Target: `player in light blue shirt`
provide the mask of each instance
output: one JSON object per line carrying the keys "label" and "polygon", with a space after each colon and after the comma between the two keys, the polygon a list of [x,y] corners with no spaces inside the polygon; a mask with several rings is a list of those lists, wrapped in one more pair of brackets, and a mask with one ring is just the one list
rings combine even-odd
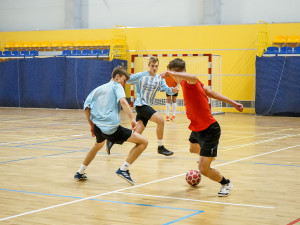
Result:
{"label": "player in light blue shirt", "polygon": [[[147,125],[149,120],[156,123],[157,127],[156,131],[158,142],[158,153],[164,155],[169,156],[174,153],[165,148],[163,144],[164,122],[165,122],[163,117],[151,107],[151,105],[157,92],[160,91],[166,92],[167,94],[171,95],[178,92],[178,88],[172,88],[168,87],[164,79],[163,79],[157,74],[159,63],[158,57],[150,57],[148,65],[149,71],[139,73],[131,75],[128,83],[136,85],[136,94],[137,98],[134,104],[137,113],[136,120],[138,125],[137,126],[136,132],[142,134]],[[113,144],[113,143],[107,142],[107,148],[109,151]]]}
{"label": "player in light blue shirt", "polygon": [[[109,82],[98,87],[91,92],[86,99],[84,105],[84,111],[87,119],[90,125],[91,133],[93,137],[96,137],[96,143],[87,154],[82,164],[74,177],[78,181],[87,179],[87,178],[84,172],[86,168],[94,158],[97,153],[103,146],[106,140],[118,144],[122,144],[126,141],[136,144],[131,150],[126,160],[120,168],[115,173],[133,185],[134,183],[130,176],[129,167],[140,155],[144,151],[147,146],[148,142],[145,138],[135,131],[137,127],[137,123],[133,116],[132,112],[125,96],[124,87],[129,77],[129,75],[124,67],[116,67],[112,73],[112,80]],[[120,126],[120,121],[119,114],[121,106],[131,121],[131,130]]]}

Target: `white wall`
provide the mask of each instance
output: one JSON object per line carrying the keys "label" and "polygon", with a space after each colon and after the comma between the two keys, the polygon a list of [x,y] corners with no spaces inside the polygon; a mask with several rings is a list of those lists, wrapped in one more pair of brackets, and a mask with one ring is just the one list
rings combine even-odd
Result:
{"label": "white wall", "polygon": [[300,7],[300,0],[221,0],[221,24],[244,24],[255,23],[259,20],[265,21],[269,23],[300,22],[300,15],[299,11]]}
{"label": "white wall", "polygon": [[115,25],[121,25],[129,27],[146,27],[169,26],[178,26],[199,25],[203,24],[203,0],[89,0],[89,28],[111,28]]}
{"label": "white wall", "polygon": [[[187,26],[209,24],[211,20],[221,24],[240,24],[255,23],[259,20],[267,21],[268,23],[275,22],[300,22],[300,0],[5,0],[0,0],[0,31],[47,30],[72,29],[79,28],[74,25],[74,20],[84,28],[98,29],[103,28],[111,28],[115,25],[121,25],[129,27],[146,27],[169,26]],[[78,15],[74,12],[76,11],[75,2],[80,3],[81,15],[81,23],[78,23]],[[204,1],[206,6],[211,7],[217,7],[210,12],[207,8],[204,8]],[[206,4],[214,1],[216,4]]]}
{"label": "white wall", "polygon": [[43,30],[64,29],[65,5],[64,0],[0,0],[0,31],[12,31],[35,30]]}

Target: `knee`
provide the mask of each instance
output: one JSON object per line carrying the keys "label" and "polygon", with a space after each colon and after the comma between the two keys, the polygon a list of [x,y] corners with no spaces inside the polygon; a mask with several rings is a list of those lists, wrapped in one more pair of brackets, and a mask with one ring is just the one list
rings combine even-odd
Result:
{"label": "knee", "polygon": [[209,170],[208,168],[203,167],[199,166],[199,171],[202,175],[207,176],[208,176]]}
{"label": "knee", "polygon": [[164,126],[165,121],[163,117],[160,117],[157,124],[161,126]]}
{"label": "knee", "polygon": [[142,144],[143,144],[145,150],[147,148],[148,144],[148,140],[146,139],[144,139]]}

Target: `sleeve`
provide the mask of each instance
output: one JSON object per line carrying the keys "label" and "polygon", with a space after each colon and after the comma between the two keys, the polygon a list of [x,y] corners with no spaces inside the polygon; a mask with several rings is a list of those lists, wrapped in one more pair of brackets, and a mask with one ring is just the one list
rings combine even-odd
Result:
{"label": "sleeve", "polygon": [[84,105],[83,109],[85,110],[87,108],[91,108],[92,106],[93,101],[93,97],[97,89],[97,88],[93,90],[87,97],[84,103]]}
{"label": "sleeve", "polygon": [[135,84],[139,81],[142,76],[143,76],[144,72],[139,72],[141,73],[138,73],[130,75],[129,80],[126,82],[130,84]]}
{"label": "sleeve", "polygon": [[126,98],[125,92],[124,89],[121,84],[117,84],[114,89],[115,91],[115,93],[117,97],[117,102],[119,102],[121,98]]}
{"label": "sleeve", "polygon": [[161,79],[161,84],[160,91],[166,92],[168,95],[173,95],[174,94],[172,90],[166,83],[164,79]]}

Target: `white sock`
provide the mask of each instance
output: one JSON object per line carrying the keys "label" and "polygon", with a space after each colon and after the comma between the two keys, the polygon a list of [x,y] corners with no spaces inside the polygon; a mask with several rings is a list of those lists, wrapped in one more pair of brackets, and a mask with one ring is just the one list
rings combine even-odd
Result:
{"label": "white sock", "polygon": [[84,173],[86,168],[88,167],[86,166],[83,164],[82,164],[79,169],[78,171],[81,175],[82,174]]}
{"label": "white sock", "polygon": [[171,103],[170,105],[170,103],[166,103],[166,115],[169,116],[170,108]]}
{"label": "white sock", "polygon": [[119,168],[123,171],[127,171],[129,168],[131,164],[129,164],[129,163],[125,161],[121,167]]}
{"label": "white sock", "polygon": [[163,138],[162,140],[158,140],[158,146],[162,146],[163,144]]}
{"label": "white sock", "polygon": [[174,103],[172,104],[173,116],[175,116],[177,107],[177,103]]}

